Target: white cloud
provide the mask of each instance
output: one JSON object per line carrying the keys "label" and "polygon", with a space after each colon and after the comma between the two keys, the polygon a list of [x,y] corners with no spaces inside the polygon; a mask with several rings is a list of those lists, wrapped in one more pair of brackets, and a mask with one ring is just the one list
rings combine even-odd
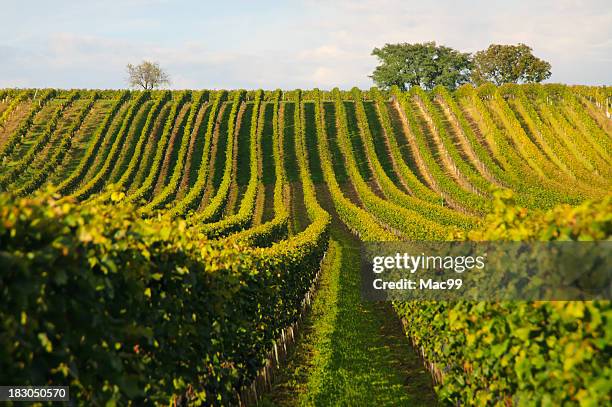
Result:
{"label": "white cloud", "polygon": [[310,59],[315,58],[319,59],[324,58],[340,58],[346,56],[347,52],[344,50],[340,49],[335,45],[324,45],[316,48],[304,50],[298,53],[298,59]]}

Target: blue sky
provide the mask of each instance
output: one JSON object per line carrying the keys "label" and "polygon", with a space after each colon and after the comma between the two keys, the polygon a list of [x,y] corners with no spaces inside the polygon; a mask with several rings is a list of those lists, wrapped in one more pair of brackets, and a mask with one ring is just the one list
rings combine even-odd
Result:
{"label": "blue sky", "polygon": [[385,43],[433,41],[465,51],[474,52],[493,43],[528,43],[536,55],[552,63],[553,82],[612,85],[612,9],[608,0],[451,1],[364,0],[244,1],[132,0],[32,1],[0,0],[0,87],[61,87],[114,88],[125,87],[125,65],[147,59],[157,61],[171,74],[173,88],[291,88],[371,87],[373,82],[368,78],[377,63],[370,50]]}

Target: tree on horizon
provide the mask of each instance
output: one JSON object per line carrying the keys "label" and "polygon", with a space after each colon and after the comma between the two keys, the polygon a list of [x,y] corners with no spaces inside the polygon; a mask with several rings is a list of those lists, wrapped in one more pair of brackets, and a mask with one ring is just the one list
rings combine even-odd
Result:
{"label": "tree on horizon", "polygon": [[129,86],[137,88],[140,87],[144,90],[151,90],[159,87],[163,85],[170,85],[170,80],[169,76],[160,66],[157,62],[145,61],[135,66],[131,64],[127,64],[128,78],[128,82]]}
{"label": "tree on horizon", "polygon": [[551,77],[551,64],[533,55],[532,48],[522,43],[515,45],[508,45],[492,44],[485,50],[479,51],[474,54],[471,78],[474,84],[479,85],[487,82],[491,82],[498,86],[507,83],[538,83]]}
{"label": "tree on horizon", "polygon": [[453,89],[469,81],[471,62],[469,53],[463,53],[449,47],[438,45],[434,41],[430,42],[412,44],[408,43],[394,44],[386,44],[381,48],[374,48],[372,55],[378,57],[380,63],[370,76],[379,87],[387,89],[395,85],[402,90],[406,90],[412,86],[419,86],[425,89],[433,89],[437,84]]}

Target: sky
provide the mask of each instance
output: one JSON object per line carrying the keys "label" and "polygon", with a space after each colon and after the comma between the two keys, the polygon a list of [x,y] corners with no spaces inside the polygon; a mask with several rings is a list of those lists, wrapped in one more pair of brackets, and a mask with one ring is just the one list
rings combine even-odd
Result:
{"label": "sky", "polygon": [[476,52],[493,43],[508,44],[525,43],[533,48],[534,54],[552,63],[552,76],[548,81],[575,84],[612,85],[612,8],[609,0],[417,0],[366,0],[240,1],[134,0],[28,1],[0,0],[0,87],[122,88],[127,86],[126,64],[146,60],[157,61],[170,75],[173,89],[194,88],[292,89],[369,87],[374,84],[369,77],[379,61],[370,53],[374,47],[382,47],[386,43],[433,41],[466,52]]}

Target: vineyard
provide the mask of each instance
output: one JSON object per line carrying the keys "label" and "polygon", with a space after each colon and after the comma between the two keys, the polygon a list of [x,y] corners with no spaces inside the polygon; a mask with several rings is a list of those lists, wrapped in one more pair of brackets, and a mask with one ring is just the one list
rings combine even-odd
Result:
{"label": "vineyard", "polygon": [[[453,92],[439,86],[429,93],[415,86],[409,90],[255,91],[236,90],[136,91],[28,89],[0,91],[0,384],[70,384],[71,397],[86,404],[166,404],[183,400],[206,405],[254,404],[261,399],[274,404],[365,405],[429,404],[428,399],[410,399],[410,393],[427,393],[432,381],[437,400],[453,405],[607,405],[612,393],[612,309],[609,302],[395,302],[386,312],[403,323],[405,347],[412,346],[427,369],[417,375],[424,388],[407,388],[396,368],[383,365],[385,332],[370,325],[365,314],[379,315],[359,300],[359,243],[373,241],[452,240],[609,240],[612,236],[612,122],[609,117],[611,88],[555,85],[464,86]],[[316,351],[310,362],[304,385],[278,384],[295,360],[281,352],[308,314],[314,319]],[[324,332],[323,322],[345,330],[344,338]],[[357,356],[359,346],[368,347],[368,337],[378,350],[370,355]],[[362,365],[368,374],[338,373]],[[387,390],[398,396],[382,398]]]}

